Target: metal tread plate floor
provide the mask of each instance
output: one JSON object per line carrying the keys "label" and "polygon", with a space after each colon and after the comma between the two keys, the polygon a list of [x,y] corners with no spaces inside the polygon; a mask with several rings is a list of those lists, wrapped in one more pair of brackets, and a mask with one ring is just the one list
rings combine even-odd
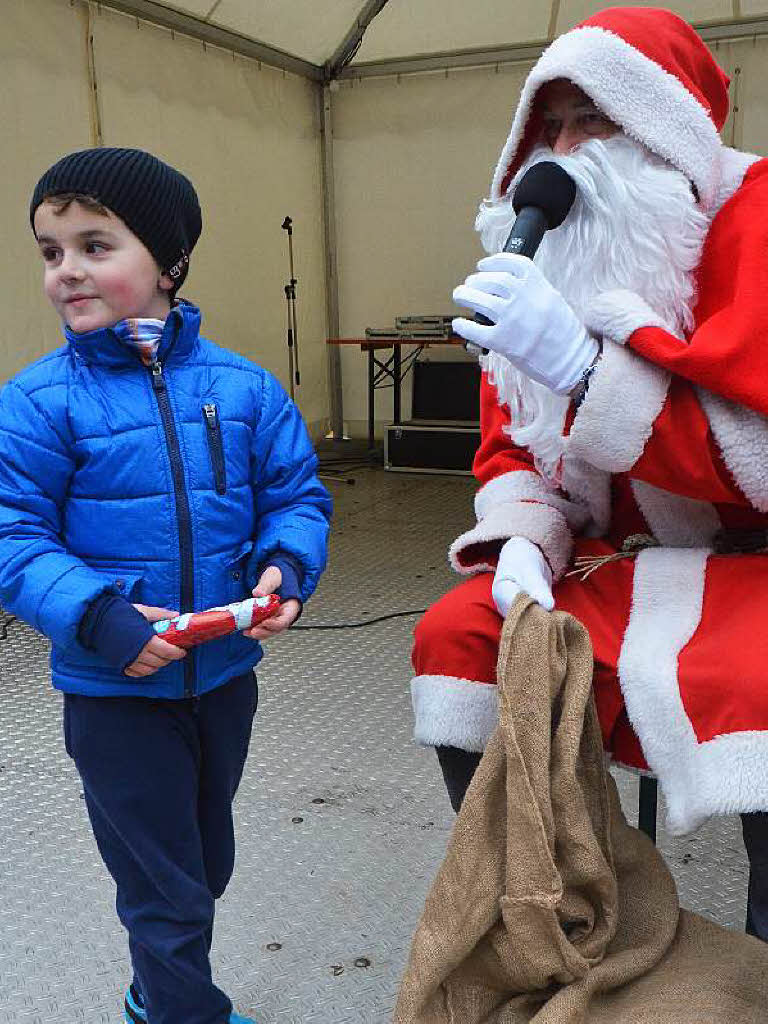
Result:
{"label": "metal tread plate floor", "polygon": [[[242,1013],[254,1015],[259,1024],[382,1024],[389,1021],[411,936],[431,880],[444,852],[453,819],[433,752],[414,746],[408,681],[411,632],[416,616],[391,619],[368,628],[294,632],[272,642],[260,673],[260,701],[249,759],[237,802],[238,856],[234,879],[219,906],[213,959],[216,976]],[[114,912],[114,887],[100,860],[89,829],[76,772],[64,752],[60,726],[61,699],[48,684],[47,644],[24,624],[12,622],[0,647],[0,1024],[114,1023],[121,1019],[122,993],[128,977],[126,942]],[[398,476],[367,469],[356,473],[356,486],[333,487],[337,505],[330,567],[301,625],[347,623],[426,606],[457,581],[446,566],[446,545],[470,521],[473,484],[463,478]],[[731,927],[742,928],[747,871],[737,819],[718,819],[688,838],[670,839],[661,831],[660,844],[678,881],[683,904]],[[630,816],[636,804],[637,779],[623,772],[616,773]]]}

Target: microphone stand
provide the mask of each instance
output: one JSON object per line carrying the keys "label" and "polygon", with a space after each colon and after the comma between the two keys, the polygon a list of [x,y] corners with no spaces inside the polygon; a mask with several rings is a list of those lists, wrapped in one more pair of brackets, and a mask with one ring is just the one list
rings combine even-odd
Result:
{"label": "microphone stand", "polygon": [[[292,220],[291,216],[286,216],[280,228],[287,232],[290,276],[284,287],[284,293],[286,298],[287,320],[287,342],[289,362],[289,389],[291,400],[295,400],[295,387],[300,387],[299,355],[296,310],[296,288],[297,280],[295,276],[292,237],[293,233]],[[336,476],[318,475],[319,479],[331,482],[340,482],[350,484],[355,484],[354,478],[344,478]]]}
{"label": "microphone stand", "polygon": [[287,231],[289,256],[289,280],[284,287],[287,311],[287,341],[289,360],[289,388],[291,400],[295,398],[295,387],[300,386],[299,354],[296,313],[296,288],[297,280],[294,273],[294,266],[292,236],[293,232],[291,216],[286,216],[280,228]]}

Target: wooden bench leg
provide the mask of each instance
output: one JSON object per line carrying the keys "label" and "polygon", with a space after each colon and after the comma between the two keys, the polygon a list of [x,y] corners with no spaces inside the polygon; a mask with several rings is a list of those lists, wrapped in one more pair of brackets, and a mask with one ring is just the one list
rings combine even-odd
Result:
{"label": "wooden bench leg", "polygon": [[638,828],[650,838],[656,844],[658,788],[656,779],[648,776],[640,776],[638,812]]}

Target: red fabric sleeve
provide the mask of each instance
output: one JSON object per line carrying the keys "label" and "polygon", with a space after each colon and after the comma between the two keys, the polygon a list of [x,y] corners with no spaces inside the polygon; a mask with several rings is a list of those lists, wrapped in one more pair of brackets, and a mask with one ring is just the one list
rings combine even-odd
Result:
{"label": "red fabric sleeve", "polygon": [[695,315],[697,325],[687,344],[658,327],[641,327],[630,336],[629,345],[643,357],[677,375],[768,416],[768,160],[761,160],[749,169],[741,186],[714,219],[706,241],[697,279],[699,299]]}
{"label": "red fabric sleeve", "polygon": [[526,449],[516,446],[505,429],[510,426],[510,411],[508,406],[499,403],[497,390],[490,380],[487,373],[483,372],[481,376],[480,407],[481,442],[473,461],[473,472],[481,487],[493,479],[508,472],[523,470],[536,472],[531,453]]}
{"label": "red fabric sleeve", "polygon": [[708,420],[692,387],[680,378],[673,378],[663,409],[653,424],[653,430],[639,459],[629,471],[629,476],[674,493],[703,501],[744,504],[746,500],[733,481],[713,438]]}
{"label": "red fabric sleeve", "polygon": [[474,472],[480,486],[475,499],[476,525],[456,539],[449,549],[449,559],[457,571],[466,574],[494,569],[501,545],[512,536],[521,536],[538,545],[551,566],[555,577],[561,575],[570,557],[572,537],[566,514],[569,510],[578,518],[582,511],[563,496],[552,491],[537,472],[531,452],[515,445],[506,431],[510,423],[509,406],[499,404],[497,389],[484,372],[481,382],[481,443],[474,462]]}

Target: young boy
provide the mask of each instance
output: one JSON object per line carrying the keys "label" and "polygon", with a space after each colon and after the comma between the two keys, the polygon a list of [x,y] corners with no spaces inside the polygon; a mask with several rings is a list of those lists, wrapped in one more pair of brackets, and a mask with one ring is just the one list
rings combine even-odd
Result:
{"label": "young boy", "polygon": [[[225,994],[213,984],[209,960],[215,900],[225,891],[234,863],[232,803],[244,766],[258,694],[252,669],[263,655],[258,641],[289,628],[325,568],[330,500],[315,474],[317,460],[300,415],[273,377],[250,361],[199,336],[200,311],[175,297],[201,229],[200,207],[192,183],[171,167],[143,151],[103,148],[67,155],[44,174],[34,192],[29,215],[43,261],[45,292],[63,319],[66,344],[21,372],[0,391],[0,603],[52,639],[52,684],[64,692],[64,741],[82,779],[88,813],[101,855],[117,886],[117,912],[128,933],[134,976],[125,999],[126,1021],[154,1024],[245,1024]],[[277,616],[258,627],[217,639],[186,653],[153,634],[152,621],[276,591],[284,601]]]}

